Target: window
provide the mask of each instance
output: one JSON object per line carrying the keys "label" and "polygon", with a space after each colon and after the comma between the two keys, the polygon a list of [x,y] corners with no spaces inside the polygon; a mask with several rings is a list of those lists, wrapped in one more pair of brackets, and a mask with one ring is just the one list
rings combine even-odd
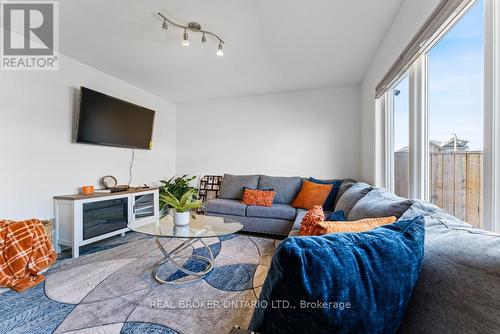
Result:
{"label": "window", "polygon": [[430,201],[461,219],[475,226],[481,227],[482,205],[482,183],[483,141],[484,133],[483,128],[484,36],[484,4],[481,0],[476,2],[460,20],[427,52],[428,122],[428,141],[429,181]]}
{"label": "window", "polygon": [[392,124],[393,130],[393,172],[394,192],[398,195],[404,197],[409,197],[409,109],[409,78],[406,74],[401,81],[392,89],[393,107],[393,120]]}
{"label": "window", "polygon": [[[430,20],[439,20],[441,27],[431,35],[417,37],[417,43],[405,50],[403,58],[413,54],[406,64],[396,63],[378,87],[377,92],[385,112],[386,137],[384,174],[386,185],[398,195],[405,197],[415,197],[428,200],[474,226],[493,229],[493,225],[485,219],[484,214],[493,219],[495,204],[491,199],[500,195],[500,179],[494,178],[495,173],[500,174],[500,166],[493,165],[491,172],[485,159],[495,154],[494,136],[488,136],[495,124],[489,125],[487,120],[500,112],[492,107],[486,112],[485,94],[497,78],[493,78],[489,84],[485,63],[494,51],[491,40],[485,37],[486,25],[485,0],[469,1],[463,0],[458,2],[447,1],[441,12],[434,14]],[[490,183],[495,188],[488,189]],[[422,34],[428,33],[424,28]]]}

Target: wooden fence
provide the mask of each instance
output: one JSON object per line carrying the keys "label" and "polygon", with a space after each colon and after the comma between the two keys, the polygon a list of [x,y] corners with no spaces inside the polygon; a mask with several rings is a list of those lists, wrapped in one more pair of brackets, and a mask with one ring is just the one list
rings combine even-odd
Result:
{"label": "wooden fence", "polygon": [[394,152],[394,191],[398,196],[405,197],[409,197],[409,159],[408,152]]}
{"label": "wooden fence", "polygon": [[467,222],[476,227],[482,227],[482,198],[483,180],[482,176],[483,162],[483,156],[482,152],[463,152],[435,152],[431,153],[430,170],[430,190],[431,202],[453,214],[458,218]]}
{"label": "wooden fence", "polygon": [[[482,227],[482,203],[483,181],[482,175],[483,163],[483,154],[479,151],[459,151],[455,152],[431,152],[430,157],[430,198],[431,202],[449,212],[458,218],[467,222],[476,227]],[[401,196],[407,196],[408,192],[408,152],[397,152],[395,155],[395,192]]]}

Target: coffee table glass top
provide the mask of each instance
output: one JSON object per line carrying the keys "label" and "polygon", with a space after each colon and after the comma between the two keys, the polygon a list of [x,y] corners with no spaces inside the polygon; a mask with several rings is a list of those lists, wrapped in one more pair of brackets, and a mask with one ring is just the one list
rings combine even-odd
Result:
{"label": "coffee table glass top", "polygon": [[190,221],[189,225],[183,226],[175,226],[173,222],[173,218],[170,214],[154,222],[143,224],[140,221],[129,224],[128,227],[133,231],[144,234],[158,237],[181,238],[205,238],[222,236],[235,233],[239,231],[243,228],[242,224],[232,219],[212,216],[196,215],[190,215]]}

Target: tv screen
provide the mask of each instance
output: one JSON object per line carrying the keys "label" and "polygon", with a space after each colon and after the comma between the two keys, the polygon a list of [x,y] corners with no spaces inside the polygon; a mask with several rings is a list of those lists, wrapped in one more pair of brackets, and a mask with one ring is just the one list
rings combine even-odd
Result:
{"label": "tv screen", "polygon": [[76,142],[112,146],[145,149],[151,149],[152,141],[152,136],[155,111],[121,100],[81,86],[80,104],[80,108],[78,120]]}

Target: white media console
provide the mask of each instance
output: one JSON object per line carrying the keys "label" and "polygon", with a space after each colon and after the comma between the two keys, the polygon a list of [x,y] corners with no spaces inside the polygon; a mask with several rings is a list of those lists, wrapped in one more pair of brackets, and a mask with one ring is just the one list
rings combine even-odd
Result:
{"label": "white media console", "polygon": [[58,253],[61,246],[67,246],[72,248],[72,256],[75,258],[79,256],[79,247],[130,231],[127,224],[146,224],[159,219],[159,191],[155,188],[149,189],[140,189],[114,193],[86,195],[67,195],[54,197],[54,205],[57,248]]}

